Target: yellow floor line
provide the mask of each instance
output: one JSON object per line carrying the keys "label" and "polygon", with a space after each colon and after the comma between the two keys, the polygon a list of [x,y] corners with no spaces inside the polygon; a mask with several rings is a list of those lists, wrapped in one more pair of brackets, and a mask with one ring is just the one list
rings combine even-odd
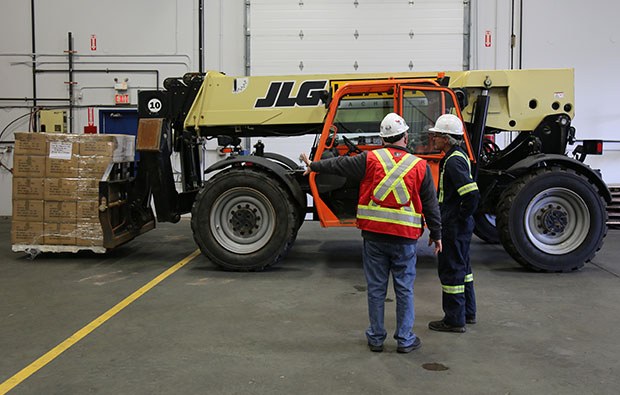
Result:
{"label": "yellow floor line", "polygon": [[197,250],[164,272],[109,310],[81,329],[51,350],[26,367],[4,382],[0,386],[0,395],[4,395],[9,391],[43,367],[97,328],[155,286],[199,255],[201,251]]}

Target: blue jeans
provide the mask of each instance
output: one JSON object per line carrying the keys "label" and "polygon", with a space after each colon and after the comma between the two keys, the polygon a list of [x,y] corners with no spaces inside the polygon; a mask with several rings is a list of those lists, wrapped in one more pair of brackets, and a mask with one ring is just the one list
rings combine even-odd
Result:
{"label": "blue jeans", "polygon": [[363,258],[364,269],[367,281],[367,288],[368,306],[370,325],[366,331],[368,342],[373,345],[379,345],[383,343],[386,337],[387,333],[384,327],[384,307],[390,271],[392,272],[393,281],[396,298],[396,309],[397,327],[394,334],[399,346],[406,347],[412,344],[417,337],[412,330],[414,322],[414,307],[413,286],[416,274],[415,268],[416,260],[416,244],[398,244],[372,241],[364,239]]}

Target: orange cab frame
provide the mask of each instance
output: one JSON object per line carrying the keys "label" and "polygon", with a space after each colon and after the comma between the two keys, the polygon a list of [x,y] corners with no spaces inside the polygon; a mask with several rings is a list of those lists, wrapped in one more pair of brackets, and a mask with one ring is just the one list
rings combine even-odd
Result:
{"label": "orange cab frame", "polygon": [[[339,103],[344,96],[352,94],[369,94],[393,90],[394,112],[403,115],[403,92],[409,89],[425,91],[440,91],[451,96],[456,110],[456,114],[462,121],[462,117],[456,96],[451,89],[439,85],[436,81],[429,79],[406,79],[400,80],[388,79],[390,80],[358,81],[347,83],[334,92],[323,127],[320,139],[314,155],[314,160],[318,160],[325,150],[327,140],[337,112]],[[318,217],[322,227],[345,226],[356,226],[356,219],[339,219],[325,203],[321,198],[315,181],[316,173],[310,173],[309,183]],[[438,183],[439,162],[444,155],[444,152],[431,154],[415,154],[421,158],[427,160],[431,168],[436,188]],[[465,147],[470,160],[474,159],[467,131],[465,131]],[[375,146],[362,146],[359,148],[365,151],[379,148]]]}

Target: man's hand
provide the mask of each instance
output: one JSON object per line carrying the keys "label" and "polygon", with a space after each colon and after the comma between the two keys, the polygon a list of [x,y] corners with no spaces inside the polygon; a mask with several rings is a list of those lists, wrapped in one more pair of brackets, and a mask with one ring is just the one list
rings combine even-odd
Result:
{"label": "man's hand", "polygon": [[309,174],[309,173],[313,171],[310,169],[310,165],[312,162],[310,161],[305,153],[302,153],[300,156],[300,160],[304,162],[306,164],[307,168],[303,174],[304,176]]}
{"label": "man's hand", "polygon": [[442,252],[442,244],[441,240],[434,240],[429,238],[428,246],[430,246],[434,243],[435,244],[434,253],[435,254],[439,253],[437,252]]}

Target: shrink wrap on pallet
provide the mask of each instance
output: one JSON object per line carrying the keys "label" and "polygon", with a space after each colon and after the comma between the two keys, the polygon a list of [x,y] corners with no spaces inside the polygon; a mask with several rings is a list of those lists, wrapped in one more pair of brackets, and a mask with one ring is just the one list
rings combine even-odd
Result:
{"label": "shrink wrap on pallet", "polygon": [[81,249],[103,250],[103,234],[99,219],[99,183],[112,163],[133,161],[135,154],[135,137],[128,135],[76,135],[41,133],[15,133],[15,146],[13,190],[13,222],[11,236],[14,251],[23,251],[29,248],[39,248],[43,251],[70,251],[75,252]]}

